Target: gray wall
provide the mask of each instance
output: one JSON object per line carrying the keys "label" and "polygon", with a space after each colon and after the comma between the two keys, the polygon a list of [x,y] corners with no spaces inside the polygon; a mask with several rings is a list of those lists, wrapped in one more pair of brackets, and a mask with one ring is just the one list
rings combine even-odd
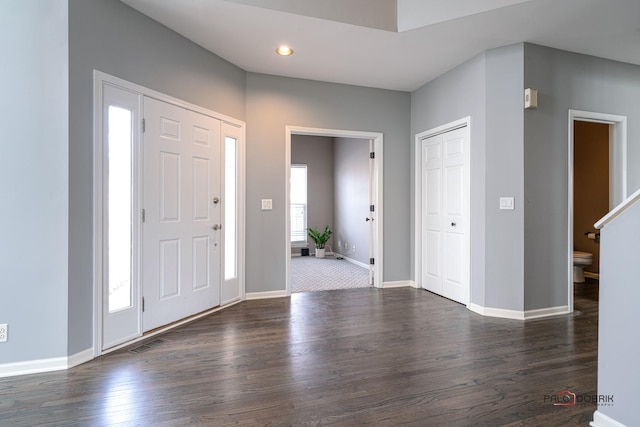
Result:
{"label": "gray wall", "polygon": [[0,343],[0,364],[67,356],[68,210],[68,35],[67,4],[65,0],[0,1],[0,55],[4,61],[0,67],[3,101],[0,105],[0,126],[2,130],[0,165],[0,197],[2,204],[0,211],[0,292],[0,322],[9,324],[9,342]]}
{"label": "gray wall", "polygon": [[[486,307],[516,310],[523,310],[523,225],[524,205],[522,167],[523,163],[523,119],[522,114],[523,44],[490,50],[472,59],[412,93],[412,135],[422,132],[467,116],[471,116],[470,164],[471,184],[471,302]],[[515,196],[515,211],[498,210],[500,196]],[[415,240],[419,235],[414,232],[413,247],[420,242]],[[412,167],[416,152],[412,149]],[[412,212],[416,204],[412,201]]]}
{"label": "gray wall", "polygon": [[[293,135],[291,142],[291,163],[307,164],[307,227],[323,231],[328,224],[333,231],[334,227],[334,140],[330,137]],[[311,252],[315,250],[314,242],[310,238],[308,241]],[[328,245],[334,247],[333,238],[329,240]]]}
{"label": "gray wall", "polygon": [[[351,251],[346,257],[367,264],[369,263],[369,223],[364,220],[369,215],[370,195],[369,169],[371,161],[369,157],[369,140],[350,138],[335,138],[334,145],[334,203],[335,209],[334,214],[335,228],[333,240],[333,250],[342,254]],[[338,242],[342,243],[340,248]],[[345,243],[349,245],[345,248]]]}
{"label": "gray wall", "polygon": [[637,302],[640,298],[640,289],[637,276],[637,264],[640,257],[640,246],[637,238],[640,234],[640,203],[635,203],[629,210],[603,228],[601,244],[602,248],[599,307],[598,358],[598,395],[614,395],[614,406],[598,406],[598,411],[627,426],[638,425],[638,410],[637,397],[640,393],[640,369],[638,369],[638,344],[634,330],[640,322],[640,312],[637,307]]}
{"label": "gray wall", "polygon": [[628,146],[628,192],[632,193],[640,187],[640,168],[635,167],[640,161],[640,67],[530,44],[525,44],[524,86],[538,89],[538,110],[526,111],[524,126],[525,143],[524,156],[525,191],[526,199],[525,226],[525,309],[532,309],[567,304],[567,267],[569,262],[567,248],[568,225],[567,221],[568,155],[568,110],[573,109],[627,116]]}
{"label": "gray wall", "polygon": [[[523,165],[524,161],[523,146],[523,86],[524,48],[522,44],[486,51],[486,142],[485,221],[486,241],[485,250],[486,264],[485,307],[523,311],[524,306],[524,218],[525,210]],[[501,196],[515,197],[515,210],[499,210],[499,200]]]}
{"label": "gray wall", "polygon": [[245,72],[116,0],[69,0],[69,144],[70,208],[69,226],[69,355],[88,348],[92,345],[93,293],[92,284],[93,204],[92,135],[93,109],[92,74],[95,69],[242,120],[245,118]]}
{"label": "gray wall", "polygon": [[[471,116],[471,139],[470,143],[471,161],[470,168],[471,182],[471,302],[484,306],[485,302],[485,165],[486,147],[485,128],[486,90],[485,86],[486,64],[486,55],[483,53],[427,84],[411,94],[411,147],[410,152],[411,177],[415,172],[415,135],[428,130],[464,117]],[[411,197],[411,277],[416,280],[414,272],[414,250],[419,241],[419,230],[414,229],[415,204],[414,193],[414,182],[412,178],[410,191]]]}
{"label": "gray wall", "polygon": [[[380,132],[384,134],[384,281],[405,280],[409,277],[409,198],[410,177],[409,170],[409,139],[410,97],[408,93],[248,73],[247,83],[247,234],[251,240],[246,253],[247,269],[246,292],[276,291],[285,289],[285,182],[285,129],[286,125],[333,129]],[[274,207],[273,211],[260,211],[261,198],[273,198]]]}

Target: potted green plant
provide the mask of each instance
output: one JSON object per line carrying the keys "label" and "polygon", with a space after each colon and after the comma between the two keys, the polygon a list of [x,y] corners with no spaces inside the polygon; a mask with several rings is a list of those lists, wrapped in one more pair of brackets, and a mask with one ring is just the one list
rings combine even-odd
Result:
{"label": "potted green plant", "polygon": [[322,233],[318,230],[313,228],[307,228],[308,235],[314,242],[316,247],[315,254],[315,258],[325,258],[325,246],[326,242],[330,239],[332,232],[327,225]]}

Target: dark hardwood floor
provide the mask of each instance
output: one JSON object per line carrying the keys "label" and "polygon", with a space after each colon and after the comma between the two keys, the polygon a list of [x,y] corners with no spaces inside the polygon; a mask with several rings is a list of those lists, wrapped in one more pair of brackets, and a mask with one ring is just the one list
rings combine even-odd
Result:
{"label": "dark hardwood floor", "polygon": [[163,341],[138,354],[123,349],[67,371],[0,379],[0,426],[103,426],[255,425],[498,426],[587,426],[596,407],[590,404],[555,406],[544,397],[568,389],[579,394],[595,394],[597,361],[597,284],[576,285],[576,314],[525,322],[482,317],[469,311],[465,307],[422,290],[400,288],[383,290],[361,289],[295,294],[290,298],[248,301],[159,336]]}

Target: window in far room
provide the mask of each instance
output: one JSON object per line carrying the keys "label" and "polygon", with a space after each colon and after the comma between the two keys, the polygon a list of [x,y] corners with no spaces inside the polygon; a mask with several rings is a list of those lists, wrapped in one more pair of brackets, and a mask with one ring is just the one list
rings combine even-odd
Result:
{"label": "window in far room", "polygon": [[307,164],[295,164],[291,165],[290,186],[290,202],[291,234],[290,238],[293,246],[297,245],[306,246],[307,240]]}

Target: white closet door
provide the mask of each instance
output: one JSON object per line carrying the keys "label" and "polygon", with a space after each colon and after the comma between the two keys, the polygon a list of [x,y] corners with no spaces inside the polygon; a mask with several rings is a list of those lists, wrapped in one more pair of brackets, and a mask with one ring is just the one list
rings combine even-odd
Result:
{"label": "white closet door", "polygon": [[468,250],[469,217],[468,212],[468,144],[466,128],[461,128],[427,138],[422,141],[422,216],[422,254],[423,288],[464,304],[468,304],[469,294],[468,271],[469,267]]}

